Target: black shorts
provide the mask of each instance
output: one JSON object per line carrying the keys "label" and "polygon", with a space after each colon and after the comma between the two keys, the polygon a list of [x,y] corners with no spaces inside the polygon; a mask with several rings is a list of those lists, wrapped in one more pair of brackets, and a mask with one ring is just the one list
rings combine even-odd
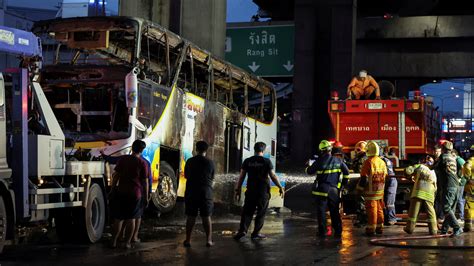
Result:
{"label": "black shorts", "polygon": [[144,200],[142,197],[137,199],[136,197],[125,195],[121,195],[117,193],[117,194],[110,198],[110,211],[111,217],[118,220],[136,219],[142,217],[144,208]]}
{"label": "black shorts", "polygon": [[199,199],[191,198],[186,198],[185,201],[185,213],[187,216],[196,217],[199,211],[199,213],[201,217],[207,217],[212,215],[213,211],[213,200],[211,199],[207,199],[203,198]]}

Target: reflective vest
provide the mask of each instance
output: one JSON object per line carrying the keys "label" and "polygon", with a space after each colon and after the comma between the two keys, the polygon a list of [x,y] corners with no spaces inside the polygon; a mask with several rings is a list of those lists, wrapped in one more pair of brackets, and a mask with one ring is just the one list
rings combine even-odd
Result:
{"label": "reflective vest", "polygon": [[466,180],[467,181],[465,186],[464,191],[466,194],[466,199],[472,201],[474,201],[474,157],[472,157],[464,164],[463,169],[463,175]]}
{"label": "reflective vest", "polygon": [[411,198],[417,198],[431,202],[434,202],[436,191],[436,176],[434,172],[430,170],[427,166],[423,165],[417,165],[415,169],[415,183],[411,194]]}
{"label": "reflective vest", "polygon": [[383,199],[384,193],[385,182],[385,178],[387,175],[387,169],[386,164],[381,158],[377,156],[373,156],[368,158],[364,163],[361,170],[361,177],[367,178],[367,182],[363,188],[363,193],[365,200],[378,200]]}

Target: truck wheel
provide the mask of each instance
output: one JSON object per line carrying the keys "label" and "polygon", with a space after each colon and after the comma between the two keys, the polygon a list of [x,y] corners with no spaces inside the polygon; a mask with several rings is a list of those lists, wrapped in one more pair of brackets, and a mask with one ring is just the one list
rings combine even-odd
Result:
{"label": "truck wheel", "polygon": [[159,181],[157,189],[152,194],[152,200],[155,206],[163,213],[170,212],[174,207],[176,203],[177,197],[177,178],[175,173],[172,167],[166,162],[162,161],[160,164],[160,168]]}
{"label": "truck wheel", "polygon": [[0,253],[4,252],[3,251],[3,249],[6,243],[6,238],[8,226],[7,221],[7,210],[4,201],[3,196],[0,195]]}
{"label": "truck wheel", "polygon": [[87,200],[86,207],[82,209],[81,216],[80,214],[81,231],[83,238],[86,242],[94,243],[98,241],[102,236],[105,224],[106,214],[106,209],[104,195],[103,191],[99,185],[94,183],[90,187],[89,192],[89,196]]}

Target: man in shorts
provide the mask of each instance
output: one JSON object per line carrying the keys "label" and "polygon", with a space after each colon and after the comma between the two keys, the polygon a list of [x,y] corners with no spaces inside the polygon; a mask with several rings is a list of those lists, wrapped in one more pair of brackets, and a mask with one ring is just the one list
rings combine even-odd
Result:
{"label": "man in shorts", "polygon": [[125,247],[130,249],[132,240],[140,225],[136,222],[143,214],[144,205],[148,202],[149,197],[148,168],[147,163],[141,157],[143,151],[146,147],[145,142],[136,139],[132,145],[132,154],[123,156],[119,159],[115,167],[115,173],[112,183],[112,187],[113,197],[110,199],[111,215],[114,219],[113,232],[113,236],[111,246],[113,248],[117,247],[117,242],[121,234],[124,221],[126,222],[125,239],[126,242]]}
{"label": "man in shorts", "polygon": [[195,146],[197,155],[187,160],[184,172],[186,180],[185,205],[185,212],[187,216],[186,229],[186,240],[182,243],[186,247],[191,247],[191,236],[198,212],[200,214],[207,239],[206,246],[209,247],[213,246],[212,235],[212,228],[211,217],[213,210],[213,191],[212,186],[214,178],[214,164],[210,159],[206,158],[206,153],[208,149],[208,144],[203,141],[198,141]]}

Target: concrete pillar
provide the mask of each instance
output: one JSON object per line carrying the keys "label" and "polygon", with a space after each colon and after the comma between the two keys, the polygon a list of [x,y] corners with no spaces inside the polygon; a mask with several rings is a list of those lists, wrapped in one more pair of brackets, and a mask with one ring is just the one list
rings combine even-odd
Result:
{"label": "concrete pillar", "polygon": [[344,97],[345,89],[353,74],[353,65],[355,49],[356,0],[335,0],[331,1],[319,0],[295,0],[295,67],[293,101],[292,105],[293,111],[293,126],[291,140],[292,160],[302,162],[317,151],[317,146],[320,140],[334,137],[334,135],[327,111],[327,102],[330,97],[330,91],[337,89],[340,95]]}
{"label": "concrete pillar", "polygon": [[226,32],[226,1],[220,0],[202,0],[198,1],[194,0],[120,0],[120,15],[138,17],[153,21],[165,27],[191,41],[200,47],[207,50],[216,55],[223,58]]}
{"label": "concrete pillar", "polygon": [[194,0],[181,0],[181,20],[180,35],[190,40],[198,46],[208,50],[215,55],[224,59],[224,55],[226,32],[226,5],[227,1],[219,0],[202,0],[198,1]]}

